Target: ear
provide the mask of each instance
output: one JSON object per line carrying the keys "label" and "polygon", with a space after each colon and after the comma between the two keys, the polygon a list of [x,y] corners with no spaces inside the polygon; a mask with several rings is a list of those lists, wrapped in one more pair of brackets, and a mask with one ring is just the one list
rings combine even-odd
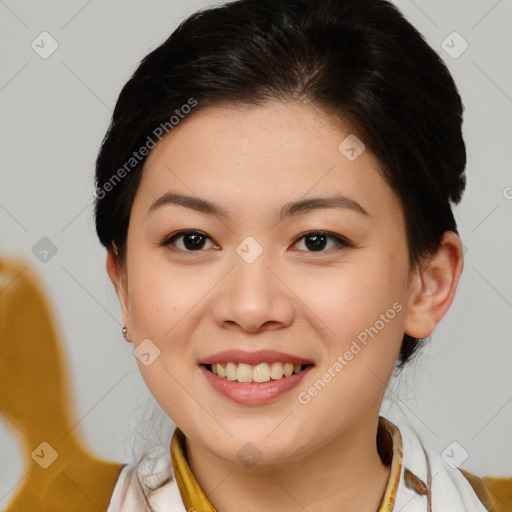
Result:
{"label": "ear", "polygon": [[441,245],[436,254],[419,264],[411,273],[408,300],[408,305],[404,328],[405,333],[415,338],[424,338],[428,337],[447,312],[452,303],[463,268],[463,253],[462,244],[458,235],[448,230],[444,235]]}
{"label": "ear", "polygon": [[106,270],[115,288],[119,301],[123,319],[123,325],[127,327],[130,332],[129,308],[127,282],[126,275],[120,267],[117,254],[112,248],[107,250]]}

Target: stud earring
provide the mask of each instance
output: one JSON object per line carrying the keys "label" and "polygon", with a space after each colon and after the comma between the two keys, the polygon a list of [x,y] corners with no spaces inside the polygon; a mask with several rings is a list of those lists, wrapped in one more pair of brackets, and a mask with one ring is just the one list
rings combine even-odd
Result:
{"label": "stud earring", "polygon": [[126,335],[128,331],[128,330],[126,326],[123,326],[122,333],[123,336],[126,341],[128,341]]}

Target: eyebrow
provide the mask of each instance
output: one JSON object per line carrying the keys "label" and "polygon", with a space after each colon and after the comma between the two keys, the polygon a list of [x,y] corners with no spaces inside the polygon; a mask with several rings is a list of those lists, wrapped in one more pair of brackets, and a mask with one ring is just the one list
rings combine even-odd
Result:
{"label": "eyebrow", "polygon": [[[317,209],[328,208],[348,209],[369,217],[372,216],[358,202],[343,195],[338,195],[327,197],[317,197],[290,202],[283,205],[278,211],[278,219],[282,220],[287,217],[309,212]],[[218,205],[210,201],[201,198],[170,192],[168,192],[155,201],[148,210],[148,215],[153,211],[165,205],[177,205],[192,209],[202,213],[223,217],[229,217],[229,211]]]}

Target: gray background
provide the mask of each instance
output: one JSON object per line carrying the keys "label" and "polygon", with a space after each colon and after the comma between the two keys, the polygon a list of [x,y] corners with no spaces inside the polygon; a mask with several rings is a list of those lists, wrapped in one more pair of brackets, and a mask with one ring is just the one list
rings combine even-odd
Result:
{"label": "gray background", "polygon": [[[141,1],[69,0],[65,2],[0,0],[1,65],[0,70],[1,168],[0,201],[1,255],[24,260],[38,275],[52,303],[68,363],[79,430],[90,449],[102,458],[130,463],[145,447],[158,441],[155,437],[162,422],[162,439],[169,439],[173,426],[162,413],[152,413],[155,403],[140,377],[130,346],[121,338],[121,319],[117,298],[105,270],[105,252],[96,239],[92,215],[94,161],[119,91],[144,56],[164,40],[184,17],[208,5],[205,0]],[[510,265],[512,204],[511,139],[512,97],[512,0],[402,0],[395,2],[444,59],[456,80],[466,108],[464,132],[468,150],[467,187],[463,201],[455,210],[461,237],[467,248],[465,268],[453,306],[434,333],[432,341],[415,364],[391,381],[382,413],[391,420],[412,424],[427,444],[441,452],[455,440],[469,455],[462,466],[483,475],[512,475],[512,382],[510,370],[512,355],[512,270]],[[0,425],[0,508],[4,508],[16,485],[25,474],[20,449],[3,416]],[[46,30],[60,46],[45,60],[30,46]],[[59,248],[55,256],[43,264],[31,251],[40,238],[47,237]],[[443,40],[460,52],[461,40],[447,37],[456,30],[470,46],[457,58],[450,57],[442,47]]]}

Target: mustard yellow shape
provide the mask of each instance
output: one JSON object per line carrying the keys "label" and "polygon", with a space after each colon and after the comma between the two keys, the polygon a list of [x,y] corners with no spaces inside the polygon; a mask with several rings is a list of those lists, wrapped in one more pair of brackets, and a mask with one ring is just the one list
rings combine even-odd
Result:
{"label": "mustard yellow shape", "polygon": [[464,469],[459,469],[469,482],[481,501],[488,510],[492,512],[508,512],[512,511],[512,477],[491,477],[489,476],[479,477]]}
{"label": "mustard yellow shape", "polygon": [[25,465],[24,475],[7,507],[6,512],[88,512],[106,510],[122,465],[97,458],[87,447],[81,437],[73,409],[74,402],[70,390],[67,368],[60,335],[57,331],[49,303],[36,277],[25,263],[0,257],[0,416],[20,443]]}

